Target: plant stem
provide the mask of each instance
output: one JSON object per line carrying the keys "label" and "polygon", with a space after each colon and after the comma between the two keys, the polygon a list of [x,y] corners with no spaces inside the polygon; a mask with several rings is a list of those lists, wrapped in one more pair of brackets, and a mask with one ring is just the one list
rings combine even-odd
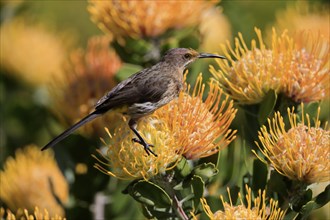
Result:
{"label": "plant stem", "polygon": [[189,220],[189,218],[186,214],[183,209],[182,204],[178,199],[176,195],[174,193],[173,198],[173,207],[174,209],[181,219],[185,220]]}

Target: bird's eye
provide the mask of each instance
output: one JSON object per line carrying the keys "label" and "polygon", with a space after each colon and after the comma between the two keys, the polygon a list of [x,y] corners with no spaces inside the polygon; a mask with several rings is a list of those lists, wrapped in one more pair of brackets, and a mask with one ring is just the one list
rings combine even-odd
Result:
{"label": "bird's eye", "polygon": [[191,54],[187,53],[184,55],[184,58],[189,59],[191,58]]}

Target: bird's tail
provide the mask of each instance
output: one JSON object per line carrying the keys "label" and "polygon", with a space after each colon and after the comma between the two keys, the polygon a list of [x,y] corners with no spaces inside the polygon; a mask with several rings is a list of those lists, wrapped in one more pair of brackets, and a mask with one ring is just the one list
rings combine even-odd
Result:
{"label": "bird's tail", "polygon": [[63,132],[47,144],[41,149],[42,151],[52,147],[64,139],[77,129],[88,122],[102,115],[102,114],[95,111],[88,115],[72,126]]}

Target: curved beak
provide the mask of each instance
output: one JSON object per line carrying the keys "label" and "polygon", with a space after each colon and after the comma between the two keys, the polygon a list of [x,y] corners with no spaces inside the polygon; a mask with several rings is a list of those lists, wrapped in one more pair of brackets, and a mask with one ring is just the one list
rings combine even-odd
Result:
{"label": "curved beak", "polygon": [[200,54],[196,57],[201,58],[215,58],[226,59],[226,57],[218,55],[207,53],[198,53]]}

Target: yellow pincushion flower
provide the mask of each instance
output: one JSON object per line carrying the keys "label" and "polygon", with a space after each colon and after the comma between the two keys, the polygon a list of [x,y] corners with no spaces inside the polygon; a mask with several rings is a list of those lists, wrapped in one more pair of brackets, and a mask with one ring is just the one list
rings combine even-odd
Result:
{"label": "yellow pincushion flower", "polygon": [[[278,61],[281,65],[282,70],[281,85],[280,92],[297,102],[309,102],[322,100],[330,95],[330,73],[329,69],[330,65],[329,57],[330,51],[330,42],[329,38],[323,37],[310,31],[301,31],[303,32],[298,32],[291,37],[289,37],[285,31],[276,43],[276,48],[282,56]],[[273,29],[273,36],[276,37],[276,33]],[[285,47],[285,51],[281,52],[282,51]]]}
{"label": "yellow pincushion flower", "polygon": [[201,42],[200,49],[203,51],[217,52],[221,53],[219,46],[221,43],[225,43],[227,40],[232,38],[232,34],[231,27],[228,17],[222,13],[222,9],[214,7],[207,10],[203,13],[201,21],[199,27],[201,38]]}
{"label": "yellow pincushion flower", "polygon": [[[260,29],[255,29],[258,37],[258,48],[255,39],[251,43],[251,49],[249,49],[245,43],[241,34],[235,40],[235,48],[231,48],[230,43],[221,46],[228,60],[221,61],[217,60],[220,70],[216,70],[212,65],[211,72],[216,79],[219,80],[226,91],[232,98],[243,104],[253,104],[258,103],[262,100],[269,90],[273,90],[279,93],[283,93],[288,97],[297,102],[308,102],[320,100],[328,95],[330,86],[329,61],[329,53],[330,51],[329,40],[318,36],[314,36],[311,32],[299,33],[292,37],[285,31],[278,37],[275,30],[273,30],[272,43],[271,47],[267,48],[263,41]],[[233,58],[230,58],[232,54]]]}
{"label": "yellow pincushion flower", "polygon": [[4,165],[4,171],[0,171],[0,176],[1,182],[0,187],[1,191],[0,196],[1,200],[14,212],[19,209],[26,209],[32,213],[37,205],[40,209],[45,209],[49,211],[49,215],[53,216],[57,215],[64,216],[64,210],[61,205],[57,202],[57,198],[64,205],[68,200],[68,185],[55,160],[51,151],[41,152],[39,148],[31,144],[22,150],[20,148],[16,153],[15,158],[8,158]]}
{"label": "yellow pincushion flower", "polygon": [[[109,46],[111,39],[110,37],[100,36],[98,37],[92,37],[89,41],[86,51],[79,49],[72,53],[70,62],[68,66],[65,70],[65,74],[63,79],[56,78],[50,87],[50,93],[54,103],[54,111],[66,126],[71,125],[91,112],[94,108],[95,104],[106,92],[111,90],[117,83],[114,76],[121,66],[122,62],[118,56]],[[116,123],[115,117],[118,117],[115,112],[111,112],[106,115],[103,118],[85,126],[81,129],[88,134],[104,134],[104,125],[115,127]]]}
{"label": "yellow pincushion flower", "polygon": [[290,124],[289,130],[284,129],[286,126],[283,118],[278,111],[272,120],[268,120],[269,129],[265,126],[262,127],[259,133],[260,146],[256,141],[257,146],[270,162],[273,167],[280,173],[293,180],[296,180],[304,182],[308,184],[321,182],[330,180],[330,132],[325,125],[324,129],[320,127],[320,122],[318,119],[320,111],[319,107],[317,117],[315,120],[315,126],[311,127],[311,122],[308,114],[306,114],[307,122],[305,122],[304,115],[302,112],[302,122],[297,122],[298,115],[294,113],[294,107],[291,112],[288,108],[288,113]]}
{"label": "yellow pincushion flower", "polygon": [[250,50],[245,42],[241,33],[239,33],[239,37],[235,39],[235,48],[231,48],[230,43],[220,45],[227,59],[228,60],[217,62],[221,70],[216,70],[214,66],[211,66],[211,72],[216,79],[220,82],[230,96],[241,103],[246,104],[252,104],[260,102],[270,89],[279,90],[280,84],[280,77],[281,73],[273,56],[279,56],[279,54],[275,53],[271,50],[266,48],[262,38],[261,32],[259,29],[255,29],[258,39],[259,48],[257,45],[256,40],[252,40]]}
{"label": "yellow pincushion flower", "polygon": [[284,219],[285,212],[281,210],[278,206],[278,202],[270,198],[269,205],[266,204],[266,192],[265,190],[261,192],[261,190],[258,191],[258,196],[253,199],[251,189],[247,185],[246,187],[247,193],[245,198],[246,202],[245,204],[244,199],[240,193],[238,195],[241,204],[235,206],[232,203],[229,189],[227,189],[230,201],[230,203],[225,202],[222,195],[221,197],[222,203],[224,207],[224,211],[220,210],[213,213],[204,198],[201,200],[203,208],[209,219],[214,220],[233,220],[244,219],[273,220],[277,220]]}
{"label": "yellow pincushion flower", "polygon": [[276,20],[274,26],[278,30],[284,30],[286,29],[291,32],[298,32],[304,30],[310,30],[315,33],[319,33],[325,37],[329,38],[330,34],[330,26],[329,28],[330,15],[328,10],[326,7],[320,8],[323,6],[313,7],[309,6],[308,1],[298,1],[293,4],[289,4],[287,8],[276,13]]}
{"label": "yellow pincushion flower", "polygon": [[68,35],[64,36],[64,35],[57,36],[49,30],[43,25],[39,24],[33,25],[29,23],[23,18],[17,18],[13,20],[6,22],[1,25],[0,37],[1,37],[0,45],[1,51],[0,56],[1,64],[1,68],[5,69],[7,73],[14,74],[17,78],[34,85],[43,85],[51,82],[53,75],[59,77],[63,74],[62,67],[66,59],[67,49],[73,40]]}
{"label": "yellow pincushion flower", "polygon": [[[1,207],[0,211],[0,215],[1,219],[6,220],[19,220],[24,219],[29,220],[33,219],[34,220],[66,220],[66,218],[59,216],[61,215],[56,215],[52,216],[50,215],[48,210],[44,209],[42,212],[38,207],[35,207],[34,212],[33,211],[31,215],[27,209],[21,210],[23,209],[18,209],[15,214],[10,211],[11,210],[6,210],[6,211]],[[6,218],[5,216],[6,214]]]}
{"label": "yellow pincushion flower", "polygon": [[[153,151],[159,156],[157,157],[150,156],[146,157],[145,152],[141,145],[132,141],[135,136],[126,123],[121,123],[112,136],[108,131],[111,142],[107,144],[108,148],[107,152],[104,158],[107,162],[98,159],[99,163],[95,167],[107,174],[123,179],[132,179],[143,178],[148,179],[173,167],[182,155],[189,159],[197,159],[208,156],[217,152],[228,145],[235,137],[236,131],[232,131],[229,127],[236,114],[237,110],[233,108],[233,101],[228,101],[228,96],[224,96],[218,84],[214,81],[210,81],[210,90],[205,100],[203,98],[205,86],[202,82],[202,75],[199,75],[191,96],[182,92],[178,99],[159,109],[151,116],[144,119],[140,122],[138,129],[150,144],[154,145]],[[110,167],[111,171],[108,171],[104,166]]]}
{"label": "yellow pincushion flower", "polygon": [[108,146],[106,155],[103,155],[104,159],[97,159],[99,163],[95,165],[95,167],[106,174],[122,179],[136,179],[141,178],[148,179],[173,167],[180,157],[177,153],[178,147],[175,142],[175,140],[172,136],[171,132],[164,121],[151,116],[140,120],[138,126],[138,128],[140,133],[146,142],[153,145],[152,149],[158,156],[148,155],[140,144],[133,141],[132,140],[135,136],[126,123],[122,123],[114,132],[113,135],[107,130],[110,139],[110,143],[103,142]]}
{"label": "yellow pincushion flower", "polygon": [[172,1],[160,1],[162,0],[150,1],[145,0],[141,1],[131,1],[127,0],[121,1],[116,1],[112,0],[104,1],[90,0],[88,9],[91,15],[92,19],[103,31],[113,33],[118,40],[119,40],[125,37],[139,38],[144,37],[155,37],[160,35],[169,29],[173,29],[194,25],[198,22],[203,11],[215,5],[216,1]]}
{"label": "yellow pincushion flower", "polygon": [[228,128],[235,117],[237,110],[233,108],[233,101],[229,101],[228,96],[225,96],[217,83],[213,81],[210,82],[210,90],[204,102],[203,98],[205,86],[202,82],[202,75],[200,74],[196,81],[193,91],[191,96],[185,93],[181,93],[179,98],[158,110],[153,114],[163,120],[168,126],[171,131],[176,142],[181,148],[180,153],[189,159],[196,159],[208,156],[217,152],[227,146],[235,137],[236,130],[235,132]]}

